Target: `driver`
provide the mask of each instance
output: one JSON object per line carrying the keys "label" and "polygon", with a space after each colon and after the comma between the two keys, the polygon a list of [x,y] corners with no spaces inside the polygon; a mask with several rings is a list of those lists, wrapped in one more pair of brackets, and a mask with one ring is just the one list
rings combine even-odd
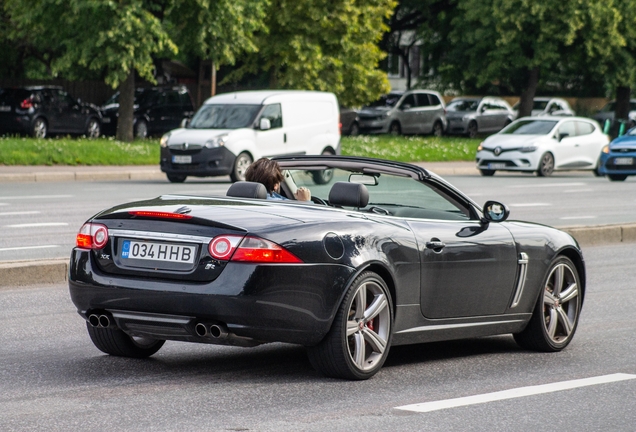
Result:
{"label": "driver", "polygon": [[[262,183],[267,190],[267,199],[274,200],[286,200],[287,198],[279,194],[280,190],[280,184],[284,178],[279,165],[277,162],[266,158],[261,158],[250,165],[245,172],[245,177],[246,181]],[[310,190],[304,187],[299,187],[294,195],[297,201],[310,201],[311,195]]]}

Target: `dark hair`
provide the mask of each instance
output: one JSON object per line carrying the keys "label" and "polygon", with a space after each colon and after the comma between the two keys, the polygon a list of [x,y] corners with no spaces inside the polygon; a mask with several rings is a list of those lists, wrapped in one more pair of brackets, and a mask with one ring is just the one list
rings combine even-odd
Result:
{"label": "dark hair", "polygon": [[261,158],[248,167],[245,173],[245,177],[246,181],[262,183],[269,193],[273,192],[276,183],[281,183],[284,178],[277,162],[266,158]]}

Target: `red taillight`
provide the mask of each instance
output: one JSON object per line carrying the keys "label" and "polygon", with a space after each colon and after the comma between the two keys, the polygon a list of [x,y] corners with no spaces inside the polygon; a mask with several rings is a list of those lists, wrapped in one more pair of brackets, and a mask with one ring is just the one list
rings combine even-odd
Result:
{"label": "red taillight", "polygon": [[104,247],[108,240],[108,230],[106,226],[100,224],[86,223],[81,228],[76,237],[76,246],[80,248],[91,249],[100,249]]}
{"label": "red taillight", "polygon": [[167,219],[178,219],[182,220],[187,219],[191,219],[192,217],[191,215],[175,213],[168,212],[148,211],[130,211],[129,214],[140,217],[162,218]]}
{"label": "red taillight", "polygon": [[217,259],[244,262],[269,263],[303,263],[300,259],[276,243],[256,237],[245,237],[242,241],[240,236],[225,235],[216,237],[209,243],[209,251],[212,256]]}
{"label": "red taillight", "polygon": [[25,99],[21,102],[20,107],[23,109],[28,109],[33,107],[32,99],[28,98],[26,99]]}
{"label": "red taillight", "polygon": [[343,123],[339,122],[339,133],[341,136],[342,132],[342,124]]}

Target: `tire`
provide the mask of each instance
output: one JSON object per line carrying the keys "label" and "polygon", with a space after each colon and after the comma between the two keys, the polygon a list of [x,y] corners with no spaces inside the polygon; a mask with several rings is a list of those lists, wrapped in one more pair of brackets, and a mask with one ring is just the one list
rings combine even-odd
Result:
{"label": "tire", "polygon": [[41,117],[37,117],[33,123],[31,131],[31,136],[37,138],[46,138],[48,134],[48,126],[46,120]]}
{"label": "tire", "polygon": [[628,177],[627,175],[619,174],[608,174],[608,177],[610,181],[624,181]]}
{"label": "tire", "polygon": [[543,177],[547,177],[551,175],[554,170],[554,158],[551,153],[547,152],[548,153],[543,154],[539,162],[539,166],[537,170],[538,176]]}
{"label": "tire", "polygon": [[187,176],[185,175],[171,174],[167,174],[167,176],[168,180],[172,183],[184,183],[187,178]]}
{"label": "tire", "polygon": [[137,138],[144,139],[148,137],[148,128],[147,124],[145,120],[140,120],[136,122],[134,129],[134,134],[135,138]]}
{"label": "tire", "polygon": [[360,131],[359,126],[357,122],[354,122],[351,126],[349,132],[349,136],[356,136],[360,135]]}
{"label": "tire", "polygon": [[119,329],[103,328],[93,327],[87,321],[87,327],[89,335],[94,345],[101,351],[110,355],[124,357],[141,358],[145,358],[154,354],[164,345],[165,341],[145,338],[133,338]]}
{"label": "tire", "polygon": [[[327,169],[325,170],[310,171],[313,180],[315,184],[320,185],[328,184],[333,178],[334,174],[334,169]],[[320,155],[334,155],[333,151],[326,150]]]}
{"label": "tire", "polygon": [[496,170],[482,169],[480,169],[480,174],[483,176],[489,177],[490,176],[494,176]]}
{"label": "tire", "polygon": [[230,175],[232,182],[243,181],[245,180],[245,172],[249,166],[253,163],[253,158],[246,152],[242,152],[236,157],[232,171]]}
{"label": "tire", "polygon": [[544,279],[541,291],[530,320],[526,328],[521,332],[513,335],[515,340],[522,348],[545,352],[554,352],[562,350],[570,343],[577,328],[582,302],[582,296],[580,280],[577,269],[571,260],[563,256],[559,256],[550,266]]}
{"label": "tire", "polygon": [[397,122],[392,122],[389,128],[389,133],[392,135],[401,135],[401,127],[399,123]]}
{"label": "tire", "polygon": [[438,137],[442,137],[444,133],[442,122],[436,121],[433,126],[432,132],[433,136]]}
{"label": "tire", "polygon": [[378,372],[387,358],[391,341],[393,318],[392,300],[387,286],[377,274],[367,271],[358,276],[351,285],[342,301],[329,332],[319,344],[308,349],[309,360],[315,369],[326,376],[354,380],[364,380],[370,378]]}
{"label": "tire", "polygon": [[101,129],[100,122],[95,118],[90,118],[87,126],[86,135],[89,138],[93,138],[91,139],[98,138],[101,134]]}
{"label": "tire", "polygon": [[478,134],[478,126],[476,122],[475,121],[471,121],[468,126],[468,137],[471,138],[476,138]]}

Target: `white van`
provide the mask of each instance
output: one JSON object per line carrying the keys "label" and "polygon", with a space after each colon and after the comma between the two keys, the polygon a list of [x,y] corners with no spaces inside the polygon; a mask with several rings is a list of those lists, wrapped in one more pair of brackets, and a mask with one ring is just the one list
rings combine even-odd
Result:
{"label": "white van", "polygon": [[252,162],[260,158],[287,155],[305,155],[340,154],[339,108],[336,96],[332,93],[312,91],[270,90],[266,91],[250,91],[222,94],[209,98],[196,113],[187,127],[173,130],[161,137],[161,168],[171,182],[184,182],[188,175],[200,177],[230,175],[232,181],[244,180],[245,171]]}

